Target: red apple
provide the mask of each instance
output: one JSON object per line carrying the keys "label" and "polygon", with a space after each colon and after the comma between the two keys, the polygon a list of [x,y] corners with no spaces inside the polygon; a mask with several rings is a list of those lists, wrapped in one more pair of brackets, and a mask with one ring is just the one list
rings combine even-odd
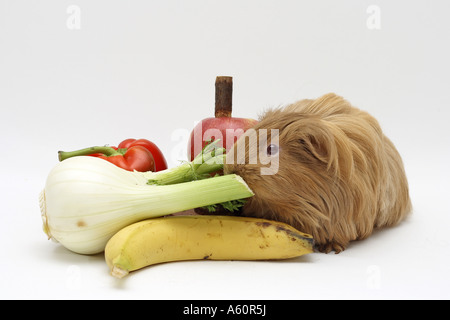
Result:
{"label": "red apple", "polygon": [[202,149],[209,141],[221,139],[218,146],[225,147],[227,151],[231,149],[236,141],[244,132],[258,123],[257,120],[249,118],[236,118],[231,116],[232,110],[232,77],[217,77],[215,85],[216,91],[215,117],[206,118],[199,122],[194,128],[190,135],[188,146],[188,158],[191,161],[200,153]]}

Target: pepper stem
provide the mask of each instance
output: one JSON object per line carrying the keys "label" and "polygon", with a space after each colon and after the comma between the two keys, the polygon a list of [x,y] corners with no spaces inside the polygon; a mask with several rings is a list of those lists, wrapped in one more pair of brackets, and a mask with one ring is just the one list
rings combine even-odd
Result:
{"label": "pepper stem", "polygon": [[91,147],[69,152],[62,151],[58,151],[58,157],[59,161],[62,161],[69,158],[77,156],[92,155],[90,154],[100,153],[106,156],[112,156],[119,155],[123,154],[111,147],[105,146],[93,146],[95,147]]}
{"label": "pepper stem", "polygon": [[215,84],[215,118],[224,117],[231,117],[232,111],[232,92],[233,86],[232,77],[226,76],[217,76]]}

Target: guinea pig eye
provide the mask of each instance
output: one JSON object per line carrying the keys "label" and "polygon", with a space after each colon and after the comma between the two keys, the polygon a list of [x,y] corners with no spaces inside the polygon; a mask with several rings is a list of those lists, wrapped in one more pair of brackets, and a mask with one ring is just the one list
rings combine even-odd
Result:
{"label": "guinea pig eye", "polygon": [[279,149],[279,147],[278,146],[274,144],[270,144],[267,148],[267,155],[276,155],[278,153]]}

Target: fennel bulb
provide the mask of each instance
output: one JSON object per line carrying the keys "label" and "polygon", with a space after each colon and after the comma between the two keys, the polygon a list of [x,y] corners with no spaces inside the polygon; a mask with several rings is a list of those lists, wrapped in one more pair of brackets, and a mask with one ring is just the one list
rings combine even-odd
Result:
{"label": "fennel bulb", "polygon": [[[70,250],[82,254],[93,254],[103,252],[107,242],[116,232],[124,227],[140,220],[167,215],[181,211],[228,201],[252,197],[253,193],[241,177],[233,174],[185,182],[180,181],[195,179],[195,174],[186,174],[193,171],[191,163],[186,163],[178,167],[157,172],[133,172],[124,170],[100,158],[80,156],[67,159],[59,163],[50,171],[44,189],[40,195],[40,204],[44,231],[48,237],[57,241]],[[171,184],[161,186],[167,178]]]}

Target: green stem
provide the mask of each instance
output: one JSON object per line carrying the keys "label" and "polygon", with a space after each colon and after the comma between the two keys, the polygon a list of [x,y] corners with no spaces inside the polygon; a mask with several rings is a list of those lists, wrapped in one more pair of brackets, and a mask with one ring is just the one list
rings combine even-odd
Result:
{"label": "green stem", "polygon": [[169,185],[196,180],[199,180],[205,177],[207,174],[223,169],[223,166],[225,155],[221,154],[212,158],[211,152],[204,155],[204,158],[208,160],[198,164],[193,163],[195,161],[184,163],[176,167],[157,172],[151,172],[147,173],[148,180],[148,184]]}
{"label": "green stem", "polygon": [[226,149],[222,147],[218,147],[218,143],[220,142],[220,138],[216,140],[211,142],[206,145],[199,154],[195,157],[191,163],[193,164],[195,168],[197,168],[205,162],[212,158],[216,156],[221,155],[226,153]]}
{"label": "green stem", "polygon": [[97,153],[101,153],[105,155],[106,156],[110,156],[121,155],[121,153],[114,149],[115,148],[104,146],[93,146],[95,147],[91,147],[74,151],[67,152],[63,151],[58,151],[58,155],[59,161],[62,161],[69,158],[77,156],[81,156],[93,154]]}
{"label": "green stem", "polygon": [[176,167],[156,172],[149,173],[149,179],[147,184],[168,185],[196,180],[195,177],[195,171],[190,162],[186,162]]}
{"label": "green stem", "polygon": [[223,170],[223,166],[226,156],[227,155],[219,155],[209,159],[202,164],[197,168],[196,173],[198,175],[202,175],[207,174],[221,170]]}

